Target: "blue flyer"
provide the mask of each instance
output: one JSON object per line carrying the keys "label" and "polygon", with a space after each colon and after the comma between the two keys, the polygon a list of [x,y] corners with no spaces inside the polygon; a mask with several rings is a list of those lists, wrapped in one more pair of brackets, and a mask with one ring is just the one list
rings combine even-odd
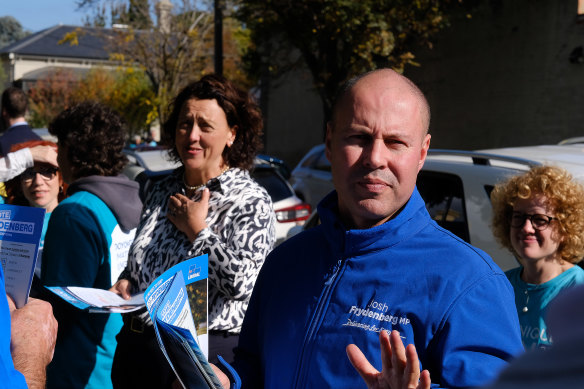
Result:
{"label": "blue flyer", "polygon": [[161,349],[181,384],[188,389],[216,389],[221,388],[221,384],[207,360],[208,350],[208,316],[207,312],[208,270],[208,255],[203,255],[188,259],[172,267],[157,278],[146,290],[144,294],[144,300],[151,317]]}
{"label": "blue flyer", "polygon": [[38,254],[45,213],[45,208],[0,204],[0,258],[3,269],[6,289],[6,293],[14,300],[16,307],[20,308],[26,304],[28,298]]}

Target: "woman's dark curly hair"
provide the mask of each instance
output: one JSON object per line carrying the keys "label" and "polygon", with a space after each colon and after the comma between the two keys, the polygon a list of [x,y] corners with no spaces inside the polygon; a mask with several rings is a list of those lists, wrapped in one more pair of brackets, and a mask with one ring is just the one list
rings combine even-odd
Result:
{"label": "woman's dark curly hair", "polygon": [[124,147],[126,138],[126,128],[125,124],[119,115],[107,106],[94,102],[82,102],[66,109],[57,116],[49,125],[48,129],[51,134],[57,136],[59,145],[68,149],[66,157],[73,171],[73,179],[92,175],[109,176],[114,176],[119,174],[128,160],[122,151]]}
{"label": "woman's dark curly hair", "polygon": [[230,166],[248,170],[253,165],[254,157],[262,146],[262,138],[263,123],[261,114],[258,106],[249,94],[239,89],[228,80],[218,75],[206,75],[196,82],[190,84],[183,88],[169,106],[170,116],[163,126],[162,133],[162,143],[169,148],[169,156],[174,160],[180,162],[180,158],[175,145],[176,135],[176,130],[180,112],[184,104],[190,99],[205,100],[216,100],[218,105],[224,110],[229,128],[237,126],[235,139],[231,147],[226,147],[223,153],[223,159]]}

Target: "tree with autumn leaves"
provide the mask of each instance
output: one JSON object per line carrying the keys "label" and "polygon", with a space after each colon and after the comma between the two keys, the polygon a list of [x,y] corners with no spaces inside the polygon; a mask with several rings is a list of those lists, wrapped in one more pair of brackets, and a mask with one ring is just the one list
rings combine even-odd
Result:
{"label": "tree with autumn leaves", "polygon": [[[119,0],[115,1],[93,0],[78,0],[81,8],[103,10],[104,5],[109,7],[112,25],[124,26],[113,30],[113,39],[109,48],[112,59],[120,62],[123,66],[139,68],[147,77],[155,97],[156,115],[163,123],[170,102],[184,86],[206,74],[213,72],[213,16],[211,3],[205,1],[187,0],[176,1],[162,0]],[[237,83],[245,87],[251,87],[247,77],[242,71],[240,45],[245,45],[246,34],[241,33],[241,26],[232,18],[227,18],[224,25],[225,47],[226,57],[225,75]],[[105,13],[101,11],[95,21],[103,22]],[[153,13],[157,15],[156,24],[152,20]]]}
{"label": "tree with autumn leaves", "polygon": [[137,29],[129,25],[125,28],[115,30],[115,39],[112,46],[113,57],[128,67],[138,66],[149,79],[153,91],[156,97],[157,115],[164,122],[167,109],[169,103],[187,83],[196,79],[206,72],[210,72],[212,67],[209,50],[212,28],[212,17],[206,12],[193,9],[185,9],[168,13],[167,26],[155,26],[145,29]]}
{"label": "tree with autumn leaves", "polygon": [[[215,0],[221,2],[226,18],[223,25],[224,63],[225,75],[241,86],[248,88],[269,79],[273,79],[301,63],[305,64],[312,76],[314,86],[322,101],[325,118],[329,118],[334,97],[343,81],[353,76],[379,67],[390,67],[402,72],[408,66],[418,66],[414,49],[424,45],[431,46],[434,35],[448,25],[448,15],[452,7],[461,4],[461,0]],[[94,11],[93,25],[105,25],[106,21],[126,27],[115,31],[115,38],[110,48],[112,59],[143,74],[148,79],[153,95],[149,102],[152,108],[147,120],[157,118],[163,121],[169,101],[187,83],[213,71],[213,18],[211,1],[180,0],[172,2],[169,26],[165,30],[151,20],[158,0],[77,0],[78,5],[83,9]]]}
{"label": "tree with autumn leaves", "polygon": [[120,67],[115,70],[100,68],[94,68],[82,77],[69,70],[61,68],[50,73],[40,80],[28,91],[29,99],[30,124],[34,127],[45,127],[63,110],[75,103],[87,100],[99,101],[118,111],[128,125],[131,134],[140,134],[156,118],[154,102],[155,96],[145,75],[135,68],[131,67]]}
{"label": "tree with autumn leaves", "polygon": [[[100,101],[118,110],[130,125],[132,133],[140,133],[156,120],[163,122],[171,99],[189,82],[198,79],[202,74],[212,72],[212,15],[204,9],[198,9],[194,1],[184,0],[178,7],[166,8],[166,26],[153,23],[151,17],[156,1],[140,0],[119,1],[81,0],[77,4],[82,9],[93,10],[93,17],[86,17],[86,24],[96,27],[105,27],[108,23],[117,28],[101,30],[102,41],[106,42],[112,63],[117,64],[117,69],[113,71],[103,68],[91,71],[87,76],[79,77],[63,69],[51,73],[31,89],[31,122],[39,126],[46,126],[50,118],[73,102],[85,99]],[[86,32],[79,27],[63,37],[60,44],[76,45],[84,40]]]}

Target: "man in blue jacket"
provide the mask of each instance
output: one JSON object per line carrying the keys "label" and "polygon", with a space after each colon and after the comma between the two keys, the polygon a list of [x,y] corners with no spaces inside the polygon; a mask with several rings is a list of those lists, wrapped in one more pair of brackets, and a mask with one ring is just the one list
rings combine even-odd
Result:
{"label": "man in blue jacket", "polygon": [[435,387],[476,387],[493,380],[509,358],[523,351],[512,289],[504,274],[484,252],[467,244],[439,226],[431,219],[415,186],[417,175],[425,160],[430,141],[428,131],[430,115],[428,104],[421,91],[408,79],[391,70],[384,69],[368,73],[349,82],[336,102],[326,135],[326,154],[331,163],[335,191],[323,199],[317,208],[323,223],[283,243],[268,256],[256,284],[243,325],[234,365],[242,380],[244,388],[353,388],[365,386],[363,379],[370,388]]}

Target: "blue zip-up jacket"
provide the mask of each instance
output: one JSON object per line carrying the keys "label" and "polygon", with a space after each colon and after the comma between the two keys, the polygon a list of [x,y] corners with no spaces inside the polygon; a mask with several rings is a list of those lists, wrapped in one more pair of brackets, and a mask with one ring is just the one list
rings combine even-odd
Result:
{"label": "blue zip-up jacket", "polygon": [[236,351],[235,367],[242,379],[244,388],[356,388],[366,386],[347,358],[345,349],[348,344],[355,343],[375,367],[381,371],[379,330],[399,330],[404,344],[415,344],[423,368],[430,371],[433,386],[455,388],[480,386],[495,378],[508,360],[523,350],[512,288],[504,274],[484,252],[467,244],[432,221],[417,190],[396,217],[380,226],[364,230],[347,230],[338,217],[336,192],[331,193],[318,206],[322,224],[281,244],[267,258],[254,289]]}

